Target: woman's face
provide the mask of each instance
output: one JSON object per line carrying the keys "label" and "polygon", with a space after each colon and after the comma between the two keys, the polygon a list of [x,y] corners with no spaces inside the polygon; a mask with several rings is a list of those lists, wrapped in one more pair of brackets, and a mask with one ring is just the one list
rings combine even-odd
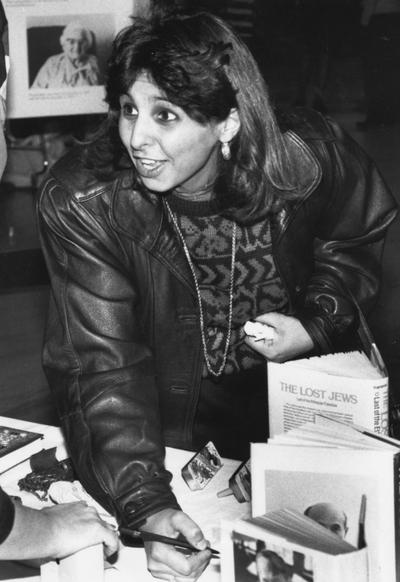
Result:
{"label": "woman's face", "polygon": [[120,97],[120,106],[119,131],[121,139],[143,183],[147,188],[156,192],[164,192],[180,186],[185,192],[194,194],[206,184],[212,181],[216,178],[219,141],[221,135],[223,123],[209,123],[202,125],[192,119],[179,107],[168,101],[157,86],[152,82],[146,74],[141,74],[133,84],[128,92]]}
{"label": "woman's face", "polygon": [[65,54],[73,63],[79,62],[86,54],[88,48],[86,39],[83,31],[79,29],[71,29],[63,34],[62,40],[61,44]]}

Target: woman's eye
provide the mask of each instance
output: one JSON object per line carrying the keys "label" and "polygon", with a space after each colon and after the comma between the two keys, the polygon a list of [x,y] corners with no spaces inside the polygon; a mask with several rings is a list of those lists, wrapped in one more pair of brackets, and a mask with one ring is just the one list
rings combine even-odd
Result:
{"label": "woman's eye", "polygon": [[177,119],[177,115],[171,111],[167,110],[162,110],[157,113],[157,118],[161,121],[165,123],[165,122],[169,122],[173,121]]}
{"label": "woman's eye", "polygon": [[137,111],[135,107],[132,104],[128,103],[123,103],[121,106],[121,111],[124,116],[124,117],[131,118],[136,116],[137,115]]}

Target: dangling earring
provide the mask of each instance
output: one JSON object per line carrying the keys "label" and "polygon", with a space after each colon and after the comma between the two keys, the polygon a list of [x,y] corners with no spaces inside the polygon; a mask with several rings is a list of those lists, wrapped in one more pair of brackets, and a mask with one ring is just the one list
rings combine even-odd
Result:
{"label": "dangling earring", "polygon": [[230,160],[231,156],[231,151],[229,142],[221,142],[221,153],[224,160]]}

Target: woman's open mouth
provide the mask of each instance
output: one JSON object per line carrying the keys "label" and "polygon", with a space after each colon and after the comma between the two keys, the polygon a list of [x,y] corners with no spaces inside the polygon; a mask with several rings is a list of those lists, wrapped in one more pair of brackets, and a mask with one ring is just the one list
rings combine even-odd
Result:
{"label": "woman's open mouth", "polygon": [[143,158],[135,157],[134,160],[135,166],[138,172],[142,177],[147,178],[152,178],[158,176],[162,170],[166,162],[162,160],[156,160],[148,158]]}

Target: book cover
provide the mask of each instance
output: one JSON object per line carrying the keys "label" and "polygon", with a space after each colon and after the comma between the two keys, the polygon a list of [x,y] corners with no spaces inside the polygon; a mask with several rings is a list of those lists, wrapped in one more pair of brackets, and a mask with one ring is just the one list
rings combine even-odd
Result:
{"label": "book cover", "polygon": [[[315,414],[322,414],[349,424],[359,424],[378,434],[388,434],[388,378],[386,370],[377,357],[372,360],[363,352],[355,351],[346,353],[338,353],[280,363],[268,362],[268,387],[269,435],[273,436],[300,426],[306,422],[313,420]],[[379,356],[376,346],[372,354]]]}
{"label": "book cover", "polygon": [[365,548],[360,550],[354,549],[335,555],[316,550],[298,543],[294,543],[286,537],[276,535],[268,530],[268,526],[250,519],[233,522],[224,522],[222,526],[221,545],[221,582],[368,582],[368,563],[367,552]]}
{"label": "book cover", "polygon": [[15,428],[0,425],[0,457],[3,457],[8,454],[34,441],[43,437],[43,435],[41,434]]}
{"label": "book cover", "polygon": [[32,454],[38,451],[42,446],[40,441],[43,439],[43,434],[20,428],[13,426],[0,425],[0,473],[1,473],[22,461],[26,459]]}
{"label": "book cover", "polygon": [[[399,465],[400,453],[399,443],[335,421],[325,419],[321,426],[311,423],[271,439],[266,443],[253,443],[251,450],[252,492],[252,513],[254,517],[273,511],[289,508],[310,517],[357,548],[367,547],[371,581],[376,582],[395,582],[400,579],[399,558],[399,513],[398,509],[399,495]],[[328,426],[334,426],[330,432]]]}

